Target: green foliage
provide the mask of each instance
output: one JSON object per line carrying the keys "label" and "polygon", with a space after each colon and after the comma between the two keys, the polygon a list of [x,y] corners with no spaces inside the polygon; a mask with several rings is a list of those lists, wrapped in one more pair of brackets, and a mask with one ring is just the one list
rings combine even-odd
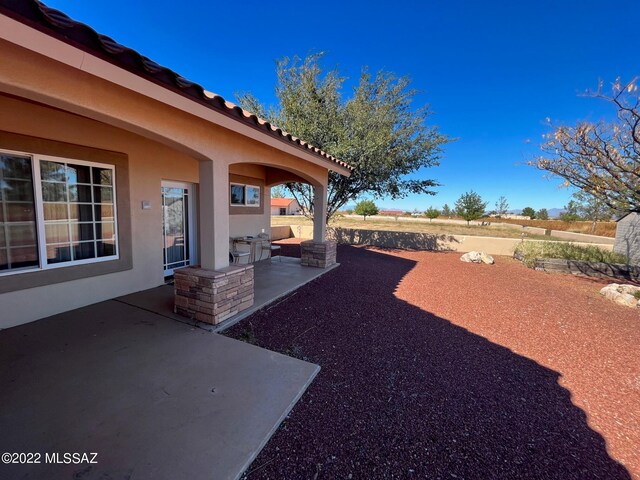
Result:
{"label": "green foliage", "polygon": [[379,209],[372,200],[362,200],[356,204],[354,211],[355,214],[363,216],[365,221],[367,216],[377,215],[379,213]]}
{"label": "green foliage", "polygon": [[535,213],[535,218],[539,220],[549,220],[549,216],[548,212],[546,208],[542,208]]}
{"label": "green foliage", "polygon": [[536,215],[534,214],[536,213],[534,209],[530,207],[526,207],[522,210],[521,215],[529,217],[530,219],[534,219]]}
{"label": "green foliage", "polygon": [[441,211],[442,216],[449,217],[453,216],[454,213],[448,205],[449,204],[444,204],[444,206],[442,208],[442,213]]}
{"label": "green foliage", "polygon": [[438,210],[432,207],[429,207],[424,213],[426,217],[430,219],[430,221],[435,218],[439,217],[441,212]]}
{"label": "green foliage", "polygon": [[[250,110],[281,128],[355,167],[355,170],[349,178],[330,172],[328,192],[328,218],[349,201],[366,192],[375,197],[401,198],[411,193],[433,194],[432,188],[438,184],[432,180],[406,177],[422,168],[437,165],[443,146],[449,139],[428,123],[432,118],[428,107],[415,107],[416,93],[407,77],[397,77],[383,70],[373,75],[365,67],[349,99],[343,95],[343,79],[336,68],[325,72],[320,65],[323,54],[318,52],[302,60],[296,57],[280,60],[277,65],[276,107],[265,107],[250,93],[237,96],[243,108]],[[289,190],[307,212],[313,211],[313,192],[310,186],[303,184],[286,184]]]}
{"label": "green foliage", "polygon": [[564,208],[564,212],[560,213],[560,220],[568,222],[578,221],[582,219],[578,213],[578,204],[574,200],[570,200]]}
{"label": "green foliage", "polygon": [[455,202],[455,211],[457,215],[461,217],[469,223],[470,221],[479,219],[484,215],[487,204],[487,202],[483,202],[479,194],[478,194],[473,191],[469,191],[461,195],[461,197]]}
{"label": "green foliage", "polygon": [[519,244],[515,249],[515,253],[523,258],[523,262],[527,267],[534,268],[536,258],[564,259],[571,260],[579,260],[593,262],[616,263],[622,264],[627,262],[627,257],[623,255],[609,251],[603,250],[595,246],[581,246],[565,242],[540,242],[526,241]]}
{"label": "green foliage", "polygon": [[636,291],[634,294],[634,297],[639,300],[640,300],[640,291]]}

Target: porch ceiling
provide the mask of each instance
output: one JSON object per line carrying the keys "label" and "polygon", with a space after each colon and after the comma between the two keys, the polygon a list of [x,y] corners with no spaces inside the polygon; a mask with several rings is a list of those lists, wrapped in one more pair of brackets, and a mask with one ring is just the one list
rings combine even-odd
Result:
{"label": "porch ceiling", "polygon": [[43,453],[97,452],[97,465],[57,464],[1,465],[0,477],[42,479],[61,478],[212,479],[235,479],[248,466],[318,372],[318,366],[185,325],[136,307],[112,300],[0,332],[0,451],[5,452],[38,452]]}

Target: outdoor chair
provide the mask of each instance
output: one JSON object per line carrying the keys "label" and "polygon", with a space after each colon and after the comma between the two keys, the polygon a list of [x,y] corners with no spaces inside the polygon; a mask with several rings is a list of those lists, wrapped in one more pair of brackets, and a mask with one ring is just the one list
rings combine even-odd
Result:
{"label": "outdoor chair", "polygon": [[232,238],[230,238],[229,245],[229,259],[230,263],[238,264],[240,258],[245,257],[249,257],[251,252],[244,252],[237,250],[236,241]]}
{"label": "outdoor chair", "polygon": [[257,236],[262,240],[260,256],[260,260],[262,260],[262,256],[263,252],[268,251],[271,257],[273,257],[275,251],[281,263],[282,254],[280,253],[281,247],[277,245],[273,245],[269,235],[265,233],[261,233]]}

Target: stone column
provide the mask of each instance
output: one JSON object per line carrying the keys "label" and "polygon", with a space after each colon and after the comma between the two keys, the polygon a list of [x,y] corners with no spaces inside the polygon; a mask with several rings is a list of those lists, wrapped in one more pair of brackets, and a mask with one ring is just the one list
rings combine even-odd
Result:
{"label": "stone column", "polygon": [[199,214],[200,264],[202,268],[216,270],[229,266],[229,172],[227,163],[220,161],[201,161],[199,171]]}
{"label": "stone column", "polygon": [[323,268],[330,267],[336,263],[336,242],[326,239],[327,190],[327,181],[322,185],[318,185],[314,186],[314,231],[313,240],[305,241],[301,243],[301,265]]}
{"label": "stone column", "polygon": [[199,212],[200,264],[179,269],[174,272],[175,288],[174,312],[199,321],[215,325],[252,306],[254,301],[254,276],[253,265],[229,265],[229,175],[228,164],[223,161],[201,161],[199,172]]}

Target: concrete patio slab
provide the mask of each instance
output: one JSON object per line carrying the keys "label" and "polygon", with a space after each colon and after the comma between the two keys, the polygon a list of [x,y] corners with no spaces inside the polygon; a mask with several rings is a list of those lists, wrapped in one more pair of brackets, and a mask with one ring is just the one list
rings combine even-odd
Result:
{"label": "concrete patio slab", "polygon": [[[238,479],[319,371],[318,366],[176,322],[150,312],[116,301],[107,301],[0,332],[0,452],[36,452],[42,455],[40,464],[22,465],[0,465],[1,479],[166,479]],[[97,452],[96,464],[46,464],[44,454],[68,453]]]}
{"label": "concrete patio slab", "polygon": [[116,298],[116,300],[207,330],[213,332],[219,332],[228,328],[244,318],[294,291],[303,285],[321,276],[340,265],[336,264],[324,269],[318,268],[301,266],[299,258],[285,257],[270,260],[254,263],[254,304],[249,309],[245,310],[217,325],[207,324],[173,313],[174,297],[173,285],[166,285]]}

